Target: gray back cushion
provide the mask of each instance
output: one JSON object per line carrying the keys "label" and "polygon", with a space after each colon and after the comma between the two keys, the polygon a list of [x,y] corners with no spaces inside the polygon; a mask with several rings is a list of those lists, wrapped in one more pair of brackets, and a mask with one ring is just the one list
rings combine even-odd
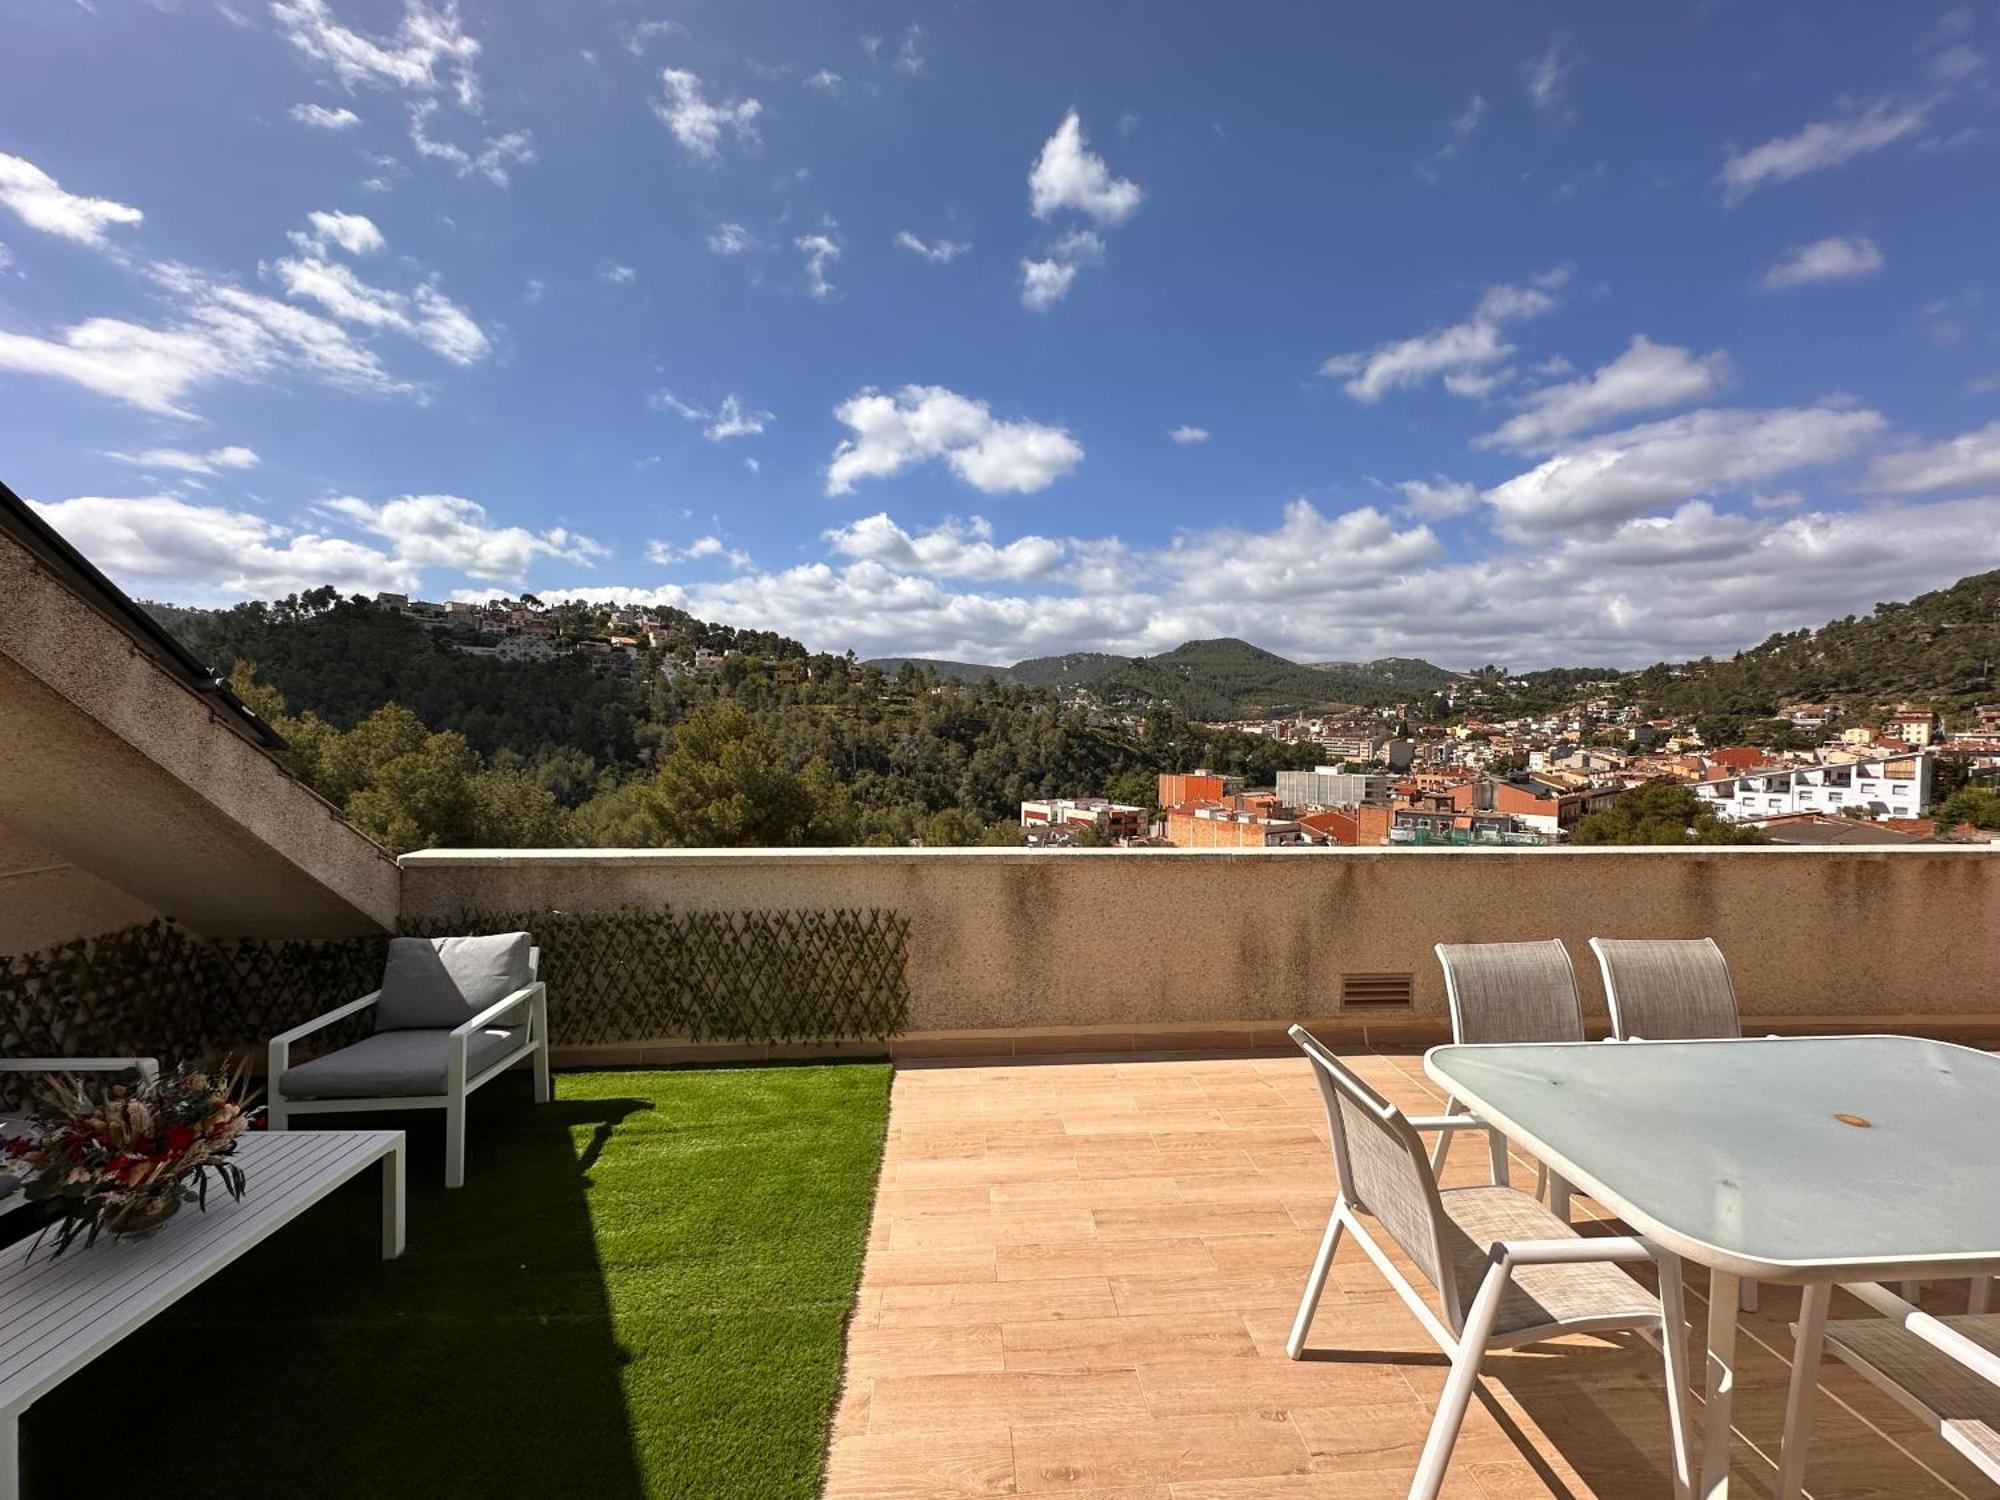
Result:
{"label": "gray back cushion", "polygon": [[392,938],[375,1018],[376,1031],[453,1028],[496,1002],[534,983],[530,965],[531,936],[525,932],[490,936],[432,939]]}

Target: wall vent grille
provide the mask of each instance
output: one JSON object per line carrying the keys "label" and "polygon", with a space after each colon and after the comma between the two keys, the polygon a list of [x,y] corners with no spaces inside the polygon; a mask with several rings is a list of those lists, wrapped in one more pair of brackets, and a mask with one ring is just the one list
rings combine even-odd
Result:
{"label": "wall vent grille", "polygon": [[1413,1007],[1414,975],[1409,973],[1370,972],[1366,973],[1349,973],[1341,975],[1340,1006],[1343,1011],[1407,1010]]}

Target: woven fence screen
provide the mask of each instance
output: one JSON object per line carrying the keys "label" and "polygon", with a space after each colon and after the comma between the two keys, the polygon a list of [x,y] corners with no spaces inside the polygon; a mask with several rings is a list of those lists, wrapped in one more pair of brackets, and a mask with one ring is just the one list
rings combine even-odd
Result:
{"label": "woven fence screen", "polygon": [[[541,950],[541,977],[548,985],[552,1041],[557,1045],[665,1039],[764,1043],[883,1039],[904,1028],[909,1000],[906,973],[907,918],[891,910],[685,911],[648,907],[532,913],[471,912],[409,925],[418,937],[528,930]],[[270,1037],[378,987],[387,939],[213,940],[193,936],[170,922],[158,921],[35,953],[0,958],[0,1056],[151,1055],[174,1060],[253,1052]],[[365,1013],[341,1030],[314,1036],[316,1044],[352,1040],[370,1026]]]}

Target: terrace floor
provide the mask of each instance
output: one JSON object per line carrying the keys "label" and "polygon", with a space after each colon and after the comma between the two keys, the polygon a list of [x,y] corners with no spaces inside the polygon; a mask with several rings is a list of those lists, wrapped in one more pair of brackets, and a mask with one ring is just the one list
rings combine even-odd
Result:
{"label": "terrace floor", "polygon": [[[903,1066],[894,1078],[887,1150],[828,1461],[828,1500],[1064,1493],[1085,1500],[1364,1500],[1405,1495],[1445,1372],[1445,1360],[1357,1248],[1343,1245],[1303,1361],[1287,1361],[1281,1347],[1331,1201],[1332,1171],[1317,1092],[1303,1057],[1074,1061],[983,1066]],[[1658,1354],[1634,1340],[1581,1337],[1492,1357],[1456,1452],[1445,1494],[1467,1500],[1670,1494]],[[1828,1360],[1807,1485],[1814,1499],[1990,1495],[1988,1482],[1887,1398]],[[1734,1492],[1771,1494],[1797,1299],[1793,1289],[1765,1288],[1762,1310],[1741,1324]],[[1442,1109],[1416,1054],[1365,1053],[1349,1059],[1371,1082],[1413,1113]],[[1455,1148],[1446,1183],[1484,1180],[1484,1139],[1470,1136]],[[1704,1274],[1691,1267],[1690,1317],[1705,1320]],[[1930,1294],[1941,1311],[1962,1287],[1938,1287]],[[1578,1219],[1602,1215],[1588,1199],[1577,1199]]]}

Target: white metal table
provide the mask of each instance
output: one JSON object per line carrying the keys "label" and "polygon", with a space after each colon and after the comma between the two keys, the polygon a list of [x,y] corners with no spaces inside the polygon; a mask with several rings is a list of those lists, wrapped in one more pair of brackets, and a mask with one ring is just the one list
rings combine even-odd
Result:
{"label": "white metal table", "polygon": [[130,1242],[103,1237],[87,1250],[79,1245],[54,1258],[46,1246],[30,1256],[30,1240],[0,1251],[0,1500],[17,1500],[19,1492],[19,1417],[32,1403],[74,1372],[349,1180],[379,1162],[382,1167],[382,1257],[394,1259],[404,1251],[404,1136],[402,1131],[375,1130],[351,1132],[257,1133],[242,1137],[237,1157],[249,1181],[240,1202],[219,1190],[211,1192],[205,1213],[184,1207],[156,1236]]}
{"label": "white metal table", "polygon": [[[1441,1046],[1425,1055],[1426,1073],[1473,1111],[1642,1234],[1711,1269],[1701,1494],[1713,1500],[1727,1495],[1739,1280],[1803,1284],[1800,1349],[1818,1339],[1834,1283],[1986,1276],[2000,1270],[2000,1071],[2000,1058],[1952,1044],[1895,1035],[1652,1042]],[[1806,1443],[1798,1421],[1813,1396],[1810,1376],[1793,1381],[1778,1494],[1797,1495]],[[1794,1370],[1817,1368],[1816,1359],[1795,1361]]]}

